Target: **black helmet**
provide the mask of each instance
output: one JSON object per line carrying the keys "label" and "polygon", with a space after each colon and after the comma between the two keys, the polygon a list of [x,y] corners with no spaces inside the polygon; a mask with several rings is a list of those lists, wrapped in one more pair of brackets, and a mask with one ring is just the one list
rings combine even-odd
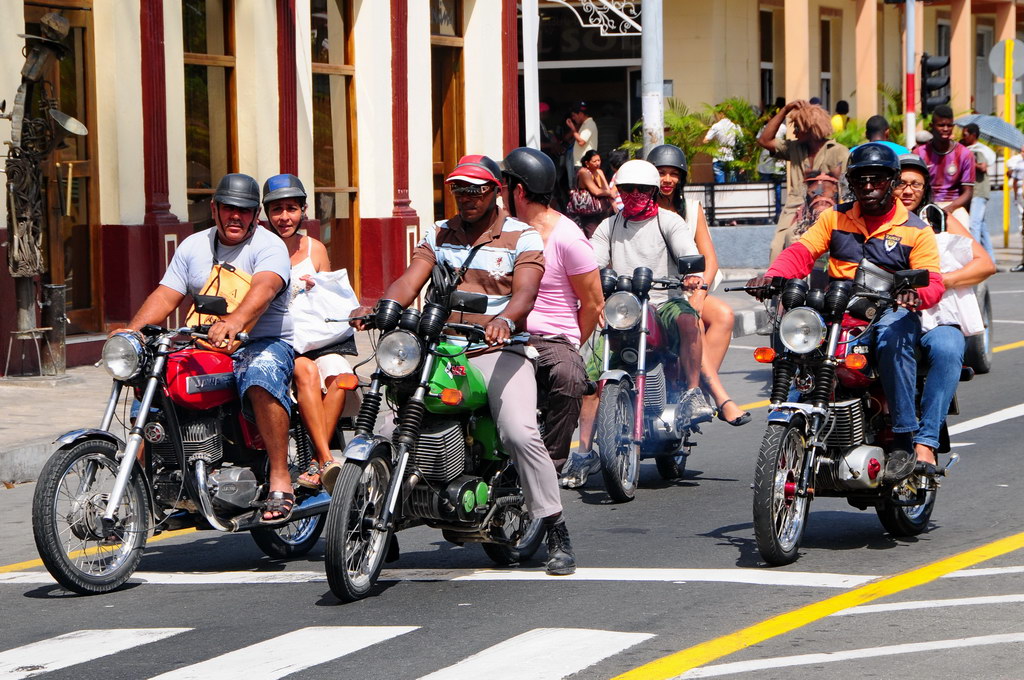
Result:
{"label": "black helmet", "polygon": [[304,205],[306,203],[307,195],[303,185],[297,176],[290,174],[280,174],[268,178],[264,184],[262,201],[265,209],[267,209],[270,203],[274,201],[286,198],[298,198],[300,203]]}
{"label": "black helmet", "polygon": [[257,207],[260,203],[260,194],[259,187],[255,179],[247,175],[239,173],[230,173],[223,176],[217,186],[213,198],[216,203],[248,209]]}
{"label": "black helmet", "polygon": [[533,194],[541,195],[550,194],[554,189],[556,181],[556,169],[553,161],[548,155],[538,150],[527,147],[519,147],[510,152],[505,158],[502,164],[502,174],[511,178],[523,185],[525,189]]}
{"label": "black helmet", "polygon": [[860,145],[850,154],[847,166],[847,174],[849,175],[863,169],[879,169],[886,170],[892,177],[900,174],[900,161],[895,151],[882,143],[872,142]]}
{"label": "black helmet", "polygon": [[926,163],[921,157],[912,153],[907,154],[901,154],[898,159],[901,170],[910,169],[917,170],[927,177],[929,176],[929,171]]}
{"label": "black helmet", "polygon": [[657,167],[672,167],[681,171],[685,177],[688,173],[688,166],[685,154],[679,147],[671,144],[662,144],[652,149],[648,154],[646,160]]}

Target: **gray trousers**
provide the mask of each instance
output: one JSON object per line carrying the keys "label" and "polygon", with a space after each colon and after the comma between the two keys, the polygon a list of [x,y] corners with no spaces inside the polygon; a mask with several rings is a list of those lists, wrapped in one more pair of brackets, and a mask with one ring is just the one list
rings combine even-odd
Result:
{"label": "gray trousers", "polygon": [[529,514],[534,519],[546,518],[562,511],[556,471],[540,434],[537,422],[537,385],[533,363],[525,356],[526,346],[514,345],[507,348],[472,357],[471,362],[482,373],[487,385],[489,406],[503,447],[510,455],[516,466],[522,485]]}

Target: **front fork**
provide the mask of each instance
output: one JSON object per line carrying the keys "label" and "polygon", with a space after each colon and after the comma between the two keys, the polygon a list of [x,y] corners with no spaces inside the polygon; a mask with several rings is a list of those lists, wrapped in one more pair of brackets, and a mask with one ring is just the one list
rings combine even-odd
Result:
{"label": "front fork", "polygon": [[638,345],[637,370],[635,376],[635,382],[636,390],[635,395],[633,445],[639,445],[643,442],[645,411],[645,404],[644,399],[646,384],[646,373],[647,343],[649,331],[648,322],[648,299],[644,298],[641,307],[641,324]]}

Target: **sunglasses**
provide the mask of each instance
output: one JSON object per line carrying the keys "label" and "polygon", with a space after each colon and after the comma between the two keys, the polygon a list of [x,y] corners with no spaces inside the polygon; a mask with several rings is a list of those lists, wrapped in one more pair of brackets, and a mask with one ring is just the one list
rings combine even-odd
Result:
{"label": "sunglasses", "polygon": [[629,184],[620,184],[616,186],[621,193],[649,193],[654,187],[645,185]]}
{"label": "sunglasses", "polygon": [[450,184],[449,189],[452,195],[458,197],[460,196],[465,197],[478,198],[484,196],[490,192],[493,187],[491,184],[479,185],[458,185]]}
{"label": "sunglasses", "polygon": [[877,187],[892,183],[892,178],[884,175],[857,175],[859,176],[848,177],[850,183],[860,187],[870,186]]}

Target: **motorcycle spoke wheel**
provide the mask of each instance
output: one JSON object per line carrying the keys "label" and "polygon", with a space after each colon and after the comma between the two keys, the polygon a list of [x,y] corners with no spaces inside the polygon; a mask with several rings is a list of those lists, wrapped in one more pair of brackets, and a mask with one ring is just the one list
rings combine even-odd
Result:
{"label": "motorcycle spoke wheel", "polygon": [[[889,496],[876,508],[876,512],[884,528],[893,536],[902,537],[916,536],[927,530],[936,499],[936,491],[925,477],[912,476],[895,487]],[[925,489],[925,502],[912,505],[902,504],[917,500],[919,488]]]}
{"label": "motorcycle spoke wheel", "polygon": [[302,518],[280,526],[253,528],[250,534],[259,548],[269,557],[277,559],[286,559],[300,557],[306,554],[314,548],[326,524],[326,514],[320,514]]}
{"label": "motorcycle spoke wheel", "polygon": [[771,565],[790,564],[796,560],[806,524],[809,501],[808,497],[795,494],[799,484],[807,451],[802,429],[802,422],[795,418],[789,424],[771,423],[766,431],[759,454],[755,475],[753,508],[755,536],[761,556]]}
{"label": "motorcycle spoke wheel", "polygon": [[50,574],[65,588],[81,594],[95,594],[109,592],[118,588],[133,574],[142,555],[149,528],[149,510],[143,482],[136,473],[131,477],[112,523],[107,527],[102,520],[118,469],[115,444],[102,440],[85,441],[73,448],[55,452],[40,474],[33,500],[33,533],[39,555]]}
{"label": "motorcycle spoke wheel", "polygon": [[602,473],[608,494],[615,502],[627,502],[634,499],[639,476],[639,446],[633,442],[634,406],[632,391],[617,383],[607,383],[603,389],[596,417],[595,438],[601,461]]}
{"label": "motorcycle spoke wheel", "polygon": [[344,602],[356,601],[366,596],[375,583],[384,562],[390,532],[374,528],[374,524],[383,511],[391,476],[390,465],[379,454],[364,462],[344,462],[333,496],[327,518],[327,542],[325,554],[325,563],[329,585],[333,593]]}
{"label": "motorcycle spoke wheel", "polygon": [[497,565],[506,566],[520,563],[530,559],[540,547],[544,537],[543,520],[530,518],[521,500],[519,503],[506,505],[497,511],[492,526],[491,533],[506,539],[516,539],[515,543],[511,545],[503,543],[483,543],[483,550]]}

